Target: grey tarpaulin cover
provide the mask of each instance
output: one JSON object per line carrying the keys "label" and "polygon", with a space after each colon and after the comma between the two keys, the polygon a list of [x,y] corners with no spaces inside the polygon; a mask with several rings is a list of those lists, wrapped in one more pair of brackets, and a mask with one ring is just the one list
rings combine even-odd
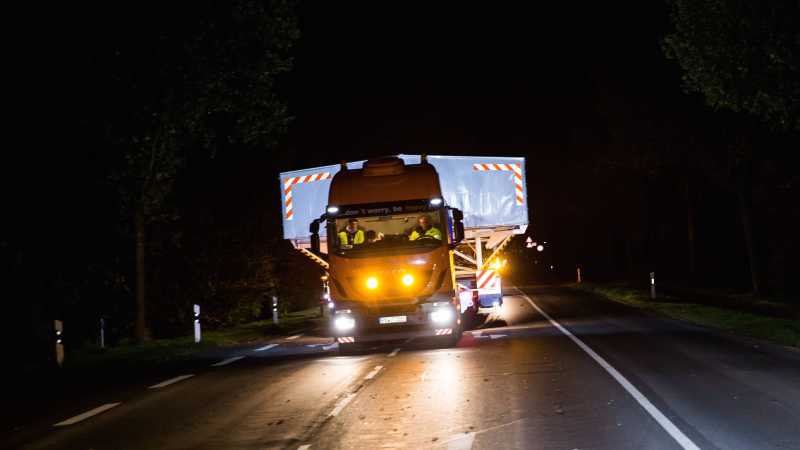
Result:
{"label": "grey tarpaulin cover", "polygon": [[[525,180],[525,159],[512,157],[448,156],[427,155],[428,160],[438,172],[445,202],[450,206],[461,209],[464,214],[465,228],[490,228],[528,224],[528,201]],[[281,173],[280,178],[282,206],[283,238],[306,241],[309,237],[309,223],[325,212],[331,179],[340,169],[340,164],[332,165]],[[421,155],[397,155],[408,164],[419,164]],[[364,161],[348,162],[348,167],[352,169],[361,168]],[[323,226],[320,230],[322,236],[325,232]]]}

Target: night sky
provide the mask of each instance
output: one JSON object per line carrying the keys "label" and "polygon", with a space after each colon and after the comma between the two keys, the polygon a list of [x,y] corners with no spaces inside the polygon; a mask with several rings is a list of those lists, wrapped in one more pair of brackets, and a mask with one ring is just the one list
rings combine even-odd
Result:
{"label": "night sky", "polygon": [[301,9],[303,36],[297,48],[295,71],[289,76],[289,102],[296,119],[286,146],[306,162],[305,155],[323,154],[322,162],[339,156],[357,157],[404,152],[410,153],[529,154],[532,162],[553,158],[563,151],[582,151],[565,148],[579,132],[587,141],[603,142],[606,131],[598,114],[598,96],[617,95],[632,103],[659,104],[674,103],[680,92],[678,69],[663,57],[659,41],[668,22],[666,7],[660,3],[592,6],[560,3],[533,8],[419,7],[352,6],[307,4]]}

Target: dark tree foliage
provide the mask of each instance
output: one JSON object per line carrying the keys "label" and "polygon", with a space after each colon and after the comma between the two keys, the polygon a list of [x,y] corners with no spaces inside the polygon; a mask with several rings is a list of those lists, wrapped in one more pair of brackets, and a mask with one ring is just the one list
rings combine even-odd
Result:
{"label": "dark tree foliage", "polygon": [[721,108],[753,114],[778,129],[800,131],[800,4],[795,0],[750,1],[746,0],[671,0],[674,30],[664,38],[664,49],[667,56],[676,60],[683,70],[684,87],[689,91],[701,93],[707,104],[716,109]]}
{"label": "dark tree foliage", "polygon": [[178,175],[187,163],[197,158],[213,158],[219,153],[242,147],[269,151],[286,129],[288,119],[286,107],[274,92],[276,77],[292,68],[289,48],[299,33],[287,1],[262,2],[251,0],[224,2],[199,2],[179,7],[136,10],[133,17],[126,14],[111,22],[107,43],[98,57],[98,72],[110,77],[102,82],[103,88],[112,94],[101,107],[109,113],[104,118],[108,140],[121,156],[111,177],[118,188],[125,223],[130,224],[136,243],[136,291],[137,303],[136,337],[141,340],[146,337],[147,274],[148,232],[154,223],[175,220],[177,212],[172,196]]}

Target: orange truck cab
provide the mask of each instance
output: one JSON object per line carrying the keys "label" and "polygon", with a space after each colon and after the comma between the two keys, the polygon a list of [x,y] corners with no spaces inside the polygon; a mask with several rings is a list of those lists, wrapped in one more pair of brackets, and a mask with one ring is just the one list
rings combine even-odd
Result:
{"label": "orange truck cab", "polygon": [[319,235],[321,226],[326,230],[329,295],[335,307],[330,327],[342,351],[365,342],[424,336],[438,336],[445,344],[454,345],[462,335],[461,310],[455,279],[456,272],[452,252],[464,238],[463,214],[445,203],[436,169],[423,158],[419,164],[407,164],[397,156],[366,161],[360,169],[348,169],[345,164],[330,182],[326,212],[311,223],[311,252],[321,256]]}

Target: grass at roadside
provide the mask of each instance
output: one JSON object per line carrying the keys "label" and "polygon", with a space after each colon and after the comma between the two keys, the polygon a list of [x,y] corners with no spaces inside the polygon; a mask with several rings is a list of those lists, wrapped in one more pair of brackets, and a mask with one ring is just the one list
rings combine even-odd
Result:
{"label": "grass at roadside", "polygon": [[65,360],[65,368],[79,369],[88,367],[95,368],[99,366],[140,366],[185,360],[201,352],[214,348],[230,346],[256,341],[272,336],[285,335],[314,325],[319,313],[318,307],[286,314],[281,320],[279,325],[275,325],[271,320],[252,322],[218,330],[202,332],[202,343],[196,344],[192,335],[168,339],[158,339],[139,345],[128,343],[109,348],[88,347],[67,354]]}
{"label": "grass at roadside", "polygon": [[651,301],[646,291],[622,285],[573,284],[571,287],[601,295],[611,300],[631,306],[655,312],[671,318],[725,331],[738,335],[762,339],[787,346],[800,347],[800,320],[793,318],[782,318],[759,315],[746,312],[689,302],[684,299],[667,298],[662,301]]}

